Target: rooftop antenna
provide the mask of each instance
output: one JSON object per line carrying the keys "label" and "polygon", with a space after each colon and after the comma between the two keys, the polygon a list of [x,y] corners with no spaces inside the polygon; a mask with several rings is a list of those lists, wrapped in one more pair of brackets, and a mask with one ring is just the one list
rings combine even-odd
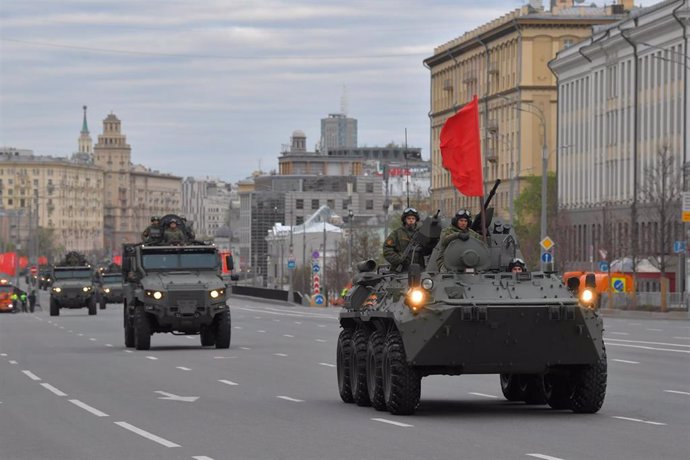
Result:
{"label": "rooftop antenna", "polygon": [[404,154],[405,160],[405,167],[407,196],[407,206],[409,209],[410,205],[410,200],[409,179],[410,173],[408,163],[407,137],[407,129],[405,128]]}
{"label": "rooftop antenna", "polygon": [[343,115],[347,115],[348,109],[347,87],[344,83],[342,87],[341,104],[341,112]]}

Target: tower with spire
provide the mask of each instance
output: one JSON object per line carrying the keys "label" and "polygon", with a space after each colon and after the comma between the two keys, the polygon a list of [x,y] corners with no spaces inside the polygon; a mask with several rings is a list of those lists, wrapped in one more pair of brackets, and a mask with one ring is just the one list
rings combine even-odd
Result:
{"label": "tower with spire", "polygon": [[81,131],[80,136],[78,142],[78,153],[93,154],[93,146],[92,139],[89,132],[88,128],[87,119],[87,107],[85,104],[83,107],[83,122]]}

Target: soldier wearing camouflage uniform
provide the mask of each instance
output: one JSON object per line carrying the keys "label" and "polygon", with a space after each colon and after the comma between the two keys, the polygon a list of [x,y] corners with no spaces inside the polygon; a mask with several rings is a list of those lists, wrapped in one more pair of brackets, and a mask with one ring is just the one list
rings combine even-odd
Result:
{"label": "soldier wearing camouflage uniform", "polygon": [[172,219],[169,224],[168,228],[166,228],[164,232],[163,243],[167,245],[180,245],[184,244],[186,240],[184,232],[179,228],[177,226],[177,219]]}
{"label": "soldier wearing camouflage uniform", "polygon": [[466,210],[459,210],[451,220],[451,225],[443,229],[441,233],[439,243],[440,247],[438,251],[437,264],[439,271],[445,271],[444,261],[443,259],[445,250],[452,241],[459,238],[459,239],[466,240],[471,237],[482,240],[479,234],[470,228],[471,222],[471,213]]}
{"label": "soldier wearing camouflage uniform", "polygon": [[146,228],[142,234],[142,240],[146,243],[156,243],[160,242],[163,236],[159,223],[160,220],[158,216],[154,216],[150,218],[151,224]]}
{"label": "soldier wearing camouflage uniform", "polygon": [[423,254],[418,251],[414,251],[414,260],[412,260],[412,252],[403,260],[403,256],[407,247],[410,243],[414,234],[417,230],[417,224],[420,219],[419,213],[413,208],[406,208],[401,215],[402,226],[392,231],[385,240],[383,246],[383,256],[390,264],[391,271],[403,271],[408,269],[411,263],[417,263],[424,267],[424,261]]}

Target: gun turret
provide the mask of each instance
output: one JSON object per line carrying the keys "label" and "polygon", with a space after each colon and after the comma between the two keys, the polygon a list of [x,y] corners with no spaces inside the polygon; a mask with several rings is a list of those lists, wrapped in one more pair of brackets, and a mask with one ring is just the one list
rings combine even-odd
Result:
{"label": "gun turret", "polygon": [[493,217],[493,208],[487,208],[495,195],[497,189],[501,182],[500,178],[496,180],[488,196],[483,204],[482,208],[475,218],[472,224],[471,228],[476,232],[482,235],[486,233],[482,231],[482,215],[485,215],[485,219],[487,229]]}

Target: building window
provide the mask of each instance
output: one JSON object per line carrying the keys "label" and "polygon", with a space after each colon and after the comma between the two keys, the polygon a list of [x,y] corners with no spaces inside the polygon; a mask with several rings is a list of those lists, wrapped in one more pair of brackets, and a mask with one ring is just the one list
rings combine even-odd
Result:
{"label": "building window", "polygon": [[369,193],[373,193],[374,191],[374,186],[373,182],[368,182],[370,183],[366,183],[366,192]]}
{"label": "building window", "polygon": [[302,216],[297,216],[296,218],[295,225],[302,225],[304,222],[304,217]]}
{"label": "building window", "polygon": [[304,200],[302,199],[296,199],[296,209],[304,209]]}
{"label": "building window", "polygon": [[373,210],[374,206],[374,200],[366,200],[366,204],[365,206],[366,210]]}
{"label": "building window", "polygon": [[317,199],[312,199],[311,204],[311,209],[314,210],[318,210],[319,208],[319,200]]}
{"label": "building window", "polygon": [[328,199],[327,202],[327,206],[331,209],[335,209],[335,200],[333,199]]}

